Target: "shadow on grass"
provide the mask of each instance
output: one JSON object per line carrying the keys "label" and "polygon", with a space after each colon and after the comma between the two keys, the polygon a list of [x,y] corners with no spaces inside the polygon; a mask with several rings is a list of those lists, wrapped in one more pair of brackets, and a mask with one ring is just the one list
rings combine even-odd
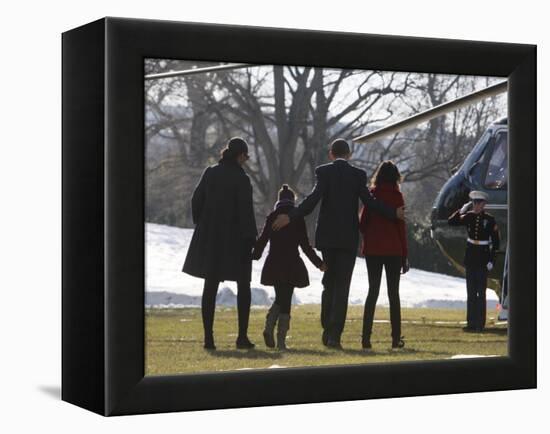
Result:
{"label": "shadow on grass", "polygon": [[333,355],[335,353],[332,353],[326,350],[320,349],[310,349],[298,347],[291,347],[293,348],[289,348],[282,354],[297,355],[308,355],[324,357]]}
{"label": "shadow on grass", "polygon": [[492,334],[502,336],[506,336],[508,331],[507,328],[485,328],[483,332],[480,333],[480,335],[488,334]]}
{"label": "shadow on grass", "polygon": [[284,353],[280,352],[272,351],[267,351],[255,349],[249,350],[221,350],[209,351],[208,354],[214,357],[232,358],[243,359],[277,359],[281,358]]}
{"label": "shadow on grass", "polygon": [[301,356],[332,357],[340,355],[357,356],[367,357],[372,356],[388,355],[397,357],[405,354],[410,355],[425,353],[447,355],[451,353],[445,352],[425,351],[412,348],[406,348],[394,351],[390,349],[371,350],[367,351],[359,349],[345,349],[341,350],[333,349],[310,349],[295,347],[289,348],[285,351],[271,350],[259,350],[255,349],[249,350],[222,350],[210,351],[209,355],[216,357],[223,358],[252,359],[279,359],[286,355],[290,356],[294,355]]}
{"label": "shadow on grass", "polygon": [[[469,339],[431,339],[424,341],[430,344],[434,343],[453,344],[466,344],[470,345],[483,344],[497,344],[502,342],[497,340],[483,339],[467,340]],[[420,339],[416,342],[422,342]]]}
{"label": "shadow on grass", "polygon": [[268,354],[277,354],[281,355],[285,354],[292,355],[299,355],[323,357],[332,357],[342,355],[366,357],[379,356],[392,356],[399,357],[405,355],[425,354],[427,353],[436,355],[447,356],[452,355],[452,353],[445,351],[424,350],[413,348],[405,348],[397,350],[385,349],[381,348],[368,350],[345,348],[343,350],[333,349],[306,349],[297,347],[293,347],[284,352],[279,353],[275,352]]}
{"label": "shadow on grass", "polygon": [[424,350],[413,348],[402,348],[397,350],[387,349],[378,349],[374,348],[369,350],[363,350],[347,349],[341,350],[344,354],[367,357],[380,356],[401,357],[404,355],[413,355],[430,354],[443,356],[447,356],[452,354],[446,351],[442,351]]}
{"label": "shadow on grass", "polygon": [[471,336],[489,334],[503,335],[507,335],[508,329],[505,327],[486,327],[482,332],[478,333],[474,333],[463,331],[464,324],[457,326],[452,325],[430,324],[415,324],[416,326],[423,327],[436,327],[441,329],[454,330],[458,331],[466,335]]}

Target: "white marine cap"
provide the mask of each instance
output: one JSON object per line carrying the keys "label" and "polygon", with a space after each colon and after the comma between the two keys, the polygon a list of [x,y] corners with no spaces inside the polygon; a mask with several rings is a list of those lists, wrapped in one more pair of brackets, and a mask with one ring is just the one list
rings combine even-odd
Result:
{"label": "white marine cap", "polygon": [[481,200],[488,201],[488,194],[484,193],[486,192],[478,191],[471,191],[469,194],[469,198],[473,200]]}

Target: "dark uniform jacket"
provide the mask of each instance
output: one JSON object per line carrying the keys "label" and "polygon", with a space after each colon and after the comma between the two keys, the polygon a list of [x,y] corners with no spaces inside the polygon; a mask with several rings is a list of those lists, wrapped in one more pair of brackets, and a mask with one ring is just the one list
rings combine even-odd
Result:
{"label": "dark uniform jacket", "polygon": [[473,241],[490,241],[490,244],[477,245],[471,242],[467,241],[464,262],[465,266],[477,267],[486,267],[488,262],[494,262],[495,253],[499,248],[500,239],[497,225],[494,217],[483,211],[478,214],[471,211],[461,215],[458,210],[449,217],[448,221],[449,225],[456,226],[466,226],[468,238]]}
{"label": "dark uniform jacket", "polygon": [[251,275],[251,253],[257,234],[252,198],[252,189],[250,180],[240,165],[236,161],[222,159],[218,164],[205,170],[192,196],[192,217],[196,225],[183,268],[184,272],[197,277],[233,281],[245,280],[250,281]]}
{"label": "dark uniform jacket", "polygon": [[366,185],[367,177],[365,171],[355,167],[344,160],[338,159],[333,162],[317,167],[315,171],[316,177],[316,183],[311,193],[294,209],[288,213],[291,220],[298,217],[304,217],[312,212],[318,203],[321,202],[320,210],[315,233],[315,247],[320,250],[329,249],[342,249],[357,250],[359,235],[359,221],[358,214],[359,198],[371,210],[379,213],[392,220],[396,220],[396,210],[377,200],[371,195]]}
{"label": "dark uniform jacket", "polygon": [[309,285],[308,273],[304,263],[300,256],[298,248],[299,246],[309,259],[316,267],[320,267],[322,261],[310,245],[304,219],[300,218],[293,219],[290,224],[277,231],[273,231],[271,226],[276,217],[282,213],[287,214],[295,207],[291,206],[280,206],[268,216],[261,234],[256,242],[253,254],[253,259],[259,259],[269,240],[270,244],[269,253],[264,264],[261,277],[261,284],[272,286],[282,283],[301,288]]}

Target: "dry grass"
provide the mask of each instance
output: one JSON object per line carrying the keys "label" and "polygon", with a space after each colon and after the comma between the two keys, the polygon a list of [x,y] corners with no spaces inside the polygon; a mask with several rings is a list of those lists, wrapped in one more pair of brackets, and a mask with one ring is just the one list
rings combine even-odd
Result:
{"label": "dry grass", "polygon": [[316,305],[293,306],[291,327],[287,341],[290,351],[282,352],[266,348],[261,335],[266,309],[253,309],[250,318],[249,337],[257,346],[252,350],[236,350],[237,315],[235,308],[217,308],[214,328],[217,351],[207,352],[202,347],[203,336],[200,309],[194,308],[168,309],[148,309],[146,315],[146,375],[158,375],[255,368],[312,366],[391,362],[402,361],[444,359],[457,355],[507,355],[506,325],[493,323],[497,312],[489,311],[487,330],[481,334],[466,333],[462,331],[465,314],[464,310],[436,309],[402,309],[402,333],[405,337],[406,347],[398,351],[391,351],[389,312],[387,308],[377,308],[372,338],[373,350],[367,353],[361,349],[362,306],[350,306],[342,342],[344,350],[340,351],[326,348],[321,343],[321,331],[319,319],[320,306]]}

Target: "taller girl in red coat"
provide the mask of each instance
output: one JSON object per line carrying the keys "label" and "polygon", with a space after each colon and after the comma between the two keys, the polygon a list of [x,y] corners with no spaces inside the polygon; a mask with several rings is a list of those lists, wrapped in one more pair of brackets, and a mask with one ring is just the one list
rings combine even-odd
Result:
{"label": "taller girl in red coat", "polygon": [[[368,295],[365,303],[363,323],[362,344],[364,349],[371,349],[371,335],[375,308],[380,288],[382,269],[385,268],[389,302],[390,306],[390,317],[392,332],[392,348],[401,348],[405,345],[401,335],[401,321],[399,291],[400,272],[405,273],[409,270],[406,232],[404,220],[391,221],[371,212],[365,206],[361,212],[360,223],[360,230],[363,235],[363,241],[362,252],[365,256],[368,271],[369,287]],[[399,188],[401,177],[398,169],[392,161],[385,161],[380,164],[371,180],[371,193],[379,200],[390,206],[397,208],[405,205],[402,193]]]}

